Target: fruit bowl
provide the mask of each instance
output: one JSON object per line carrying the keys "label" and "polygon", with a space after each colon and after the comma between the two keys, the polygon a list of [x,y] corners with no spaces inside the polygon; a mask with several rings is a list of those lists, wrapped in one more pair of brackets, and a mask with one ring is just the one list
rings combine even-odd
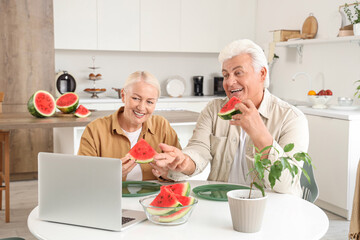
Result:
{"label": "fruit bowl", "polygon": [[190,217],[193,210],[199,201],[195,197],[193,204],[185,206],[175,207],[158,207],[150,206],[150,203],[154,200],[156,196],[152,195],[154,196],[150,196],[140,199],[139,201],[143,208],[148,220],[156,224],[163,225],[179,225],[187,222]]}
{"label": "fruit bowl", "polygon": [[327,108],[326,103],[330,100],[332,96],[328,95],[314,95],[312,96],[308,96],[309,99],[312,105],[312,108],[323,109]]}

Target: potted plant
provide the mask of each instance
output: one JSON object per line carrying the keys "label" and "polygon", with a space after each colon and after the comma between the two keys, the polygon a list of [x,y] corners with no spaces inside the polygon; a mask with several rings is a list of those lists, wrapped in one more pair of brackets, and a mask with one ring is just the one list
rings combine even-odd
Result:
{"label": "potted plant", "polygon": [[310,179],[305,169],[304,169],[297,163],[302,161],[312,165],[311,157],[306,152],[300,152],[296,153],[291,157],[285,154],[293,150],[295,144],[291,143],[284,146],[284,151],[285,155],[280,157],[272,162],[267,158],[269,149],[274,148],[279,153],[277,149],[272,146],[268,146],[260,150],[255,147],[256,152],[254,158],[254,168],[250,169],[249,174],[252,173],[252,178],[249,190],[236,190],[228,192],[228,197],[234,230],[242,232],[256,232],[260,230],[266,204],[267,197],[265,191],[265,185],[264,180],[266,171],[268,174],[268,178],[271,189],[276,185],[276,180],[280,180],[282,172],[287,169],[293,178],[298,174],[300,169],[308,180],[310,183]]}
{"label": "potted plant", "polygon": [[[346,14],[348,19],[353,26],[353,31],[355,36],[359,36],[360,34],[360,14],[359,3],[356,1],[355,3],[348,5],[346,2],[344,8],[345,15]],[[354,13],[352,13],[352,12],[349,8],[350,5],[354,5]]]}
{"label": "potted plant", "polygon": [[360,80],[356,80],[358,81],[355,81],[355,83],[359,83],[359,84],[356,89],[354,96],[358,96],[359,99],[360,97]]}

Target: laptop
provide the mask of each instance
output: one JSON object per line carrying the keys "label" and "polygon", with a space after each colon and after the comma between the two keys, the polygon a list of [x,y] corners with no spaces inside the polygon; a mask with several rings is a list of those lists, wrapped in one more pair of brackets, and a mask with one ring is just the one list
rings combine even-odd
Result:
{"label": "laptop", "polygon": [[40,152],[38,155],[38,183],[39,205],[39,219],[42,220],[82,226],[117,231],[122,231],[133,225],[145,220],[147,215],[142,211],[128,210],[122,209],[121,205],[122,195],[122,165],[119,159],[51,153]]}

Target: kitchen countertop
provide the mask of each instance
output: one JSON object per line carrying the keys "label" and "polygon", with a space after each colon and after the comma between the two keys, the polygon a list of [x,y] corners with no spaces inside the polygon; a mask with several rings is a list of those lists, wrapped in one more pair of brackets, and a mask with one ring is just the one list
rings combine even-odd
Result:
{"label": "kitchen countertop", "polygon": [[[217,96],[213,95],[211,96],[193,96],[175,97],[161,96],[158,100],[158,102],[202,102],[207,101],[205,102],[212,100],[216,98],[222,98],[226,96]],[[79,103],[81,104],[98,103],[117,103],[122,102],[122,100],[116,97],[107,96],[103,97],[100,96],[99,98],[88,98],[80,97]]]}
{"label": "kitchen countertop", "polygon": [[[66,117],[57,115],[52,117],[46,118],[39,118],[33,117],[30,113],[26,112],[16,113],[0,113],[0,129],[10,129],[33,128],[44,128],[67,127],[76,127],[85,126],[92,121],[100,117],[107,116],[115,112],[116,111],[94,111],[89,117],[83,118],[78,118],[72,115],[66,115]],[[195,124],[200,113],[184,110],[161,110],[159,111],[155,111],[153,115],[160,115],[166,118],[172,125],[189,124]]]}
{"label": "kitchen countertop", "polygon": [[296,106],[304,113],[310,115],[326,117],[351,121],[356,120],[360,120],[360,105],[357,109],[353,110],[340,110],[328,108],[324,109],[315,109],[311,107],[307,106]]}

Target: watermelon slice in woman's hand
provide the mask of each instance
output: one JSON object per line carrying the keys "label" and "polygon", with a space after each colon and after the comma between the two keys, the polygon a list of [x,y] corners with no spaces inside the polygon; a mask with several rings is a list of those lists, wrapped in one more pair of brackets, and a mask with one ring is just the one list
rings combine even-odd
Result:
{"label": "watermelon slice in woman's hand", "polygon": [[231,120],[233,115],[238,114],[240,114],[243,113],[239,110],[235,109],[235,105],[238,103],[241,103],[241,100],[234,96],[225,104],[218,114],[219,117],[224,120]]}
{"label": "watermelon slice in woman's hand", "polygon": [[151,147],[151,145],[147,143],[144,139],[140,139],[142,140],[139,140],[129,152],[129,153],[131,156],[131,158],[135,160],[135,162],[142,164],[144,163],[148,163],[153,161],[153,157],[158,153]]}

